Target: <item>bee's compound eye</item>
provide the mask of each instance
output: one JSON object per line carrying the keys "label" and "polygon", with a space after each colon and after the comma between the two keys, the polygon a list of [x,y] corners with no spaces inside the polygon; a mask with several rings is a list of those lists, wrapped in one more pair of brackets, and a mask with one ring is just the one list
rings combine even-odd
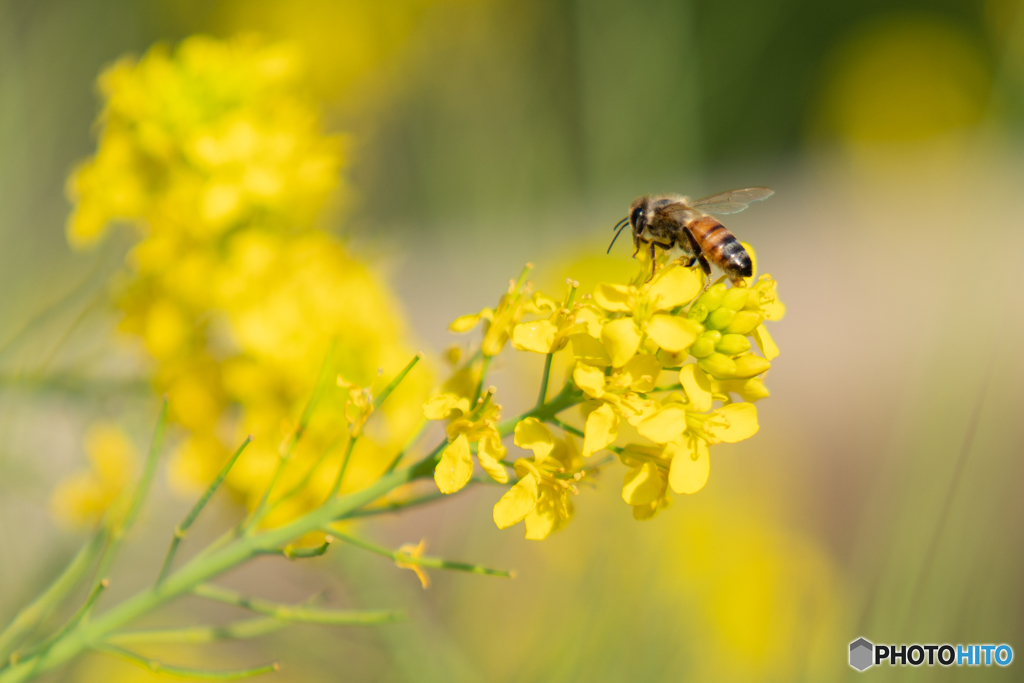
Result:
{"label": "bee's compound eye", "polygon": [[631,215],[631,221],[635,226],[638,222],[643,212],[641,207],[636,207],[633,211]]}

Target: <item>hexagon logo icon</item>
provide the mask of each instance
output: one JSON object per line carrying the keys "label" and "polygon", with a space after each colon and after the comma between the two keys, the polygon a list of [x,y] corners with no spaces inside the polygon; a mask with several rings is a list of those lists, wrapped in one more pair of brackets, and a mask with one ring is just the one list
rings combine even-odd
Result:
{"label": "hexagon logo icon", "polygon": [[859,671],[863,671],[873,665],[873,644],[862,637],[850,643],[849,650],[849,662],[850,666]]}

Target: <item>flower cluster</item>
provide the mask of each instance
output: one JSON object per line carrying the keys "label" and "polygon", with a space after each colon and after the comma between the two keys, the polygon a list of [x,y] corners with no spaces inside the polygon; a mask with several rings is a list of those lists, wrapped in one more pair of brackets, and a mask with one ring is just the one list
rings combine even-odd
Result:
{"label": "flower cluster", "polygon": [[[282,446],[298,428],[298,417],[317,377],[340,375],[356,385],[370,387],[381,368],[400,367],[412,356],[395,302],[365,264],[354,258],[340,241],[318,227],[337,197],[345,141],[322,131],[318,110],[304,94],[302,65],[297,54],[288,47],[241,39],[226,42],[192,37],[172,51],[157,45],[137,61],[122,58],[99,78],[105,104],[97,153],[74,172],[68,187],[75,207],[68,224],[68,240],[81,247],[98,241],[112,223],[128,222],[142,237],[129,256],[129,272],[117,295],[121,330],[140,340],[155,362],[154,385],[168,394],[171,418],[189,434],[172,462],[172,473],[179,484],[206,483],[247,433],[255,440],[226,483],[251,505],[255,504],[276,466]],[[274,511],[286,519],[324,500],[335,477],[328,467],[315,468],[328,450],[340,459],[339,441],[360,435],[362,423],[347,435],[345,411],[353,412],[345,391],[327,392],[291,457],[284,484],[306,482],[306,490]],[[359,441],[345,482],[355,488],[375,479],[421,421],[417,408],[426,394],[428,376],[419,372],[404,382],[383,410],[385,421]],[[317,372],[333,341],[333,367]]]}
{"label": "flower cluster", "polygon": [[[452,493],[470,481],[473,467],[469,434],[487,434],[477,451],[478,463],[497,483],[508,482],[507,465],[519,478],[494,508],[494,520],[501,529],[525,519],[528,538],[542,539],[571,519],[574,482],[603,465],[585,466],[598,451],[611,450],[627,468],[621,493],[637,520],[649,519],[671,502],[670,493],[695,493],[705,485],[710,471],[709,446],[746,440],[758,431],[757,411],[752,402],[769,396],[762,378],[779,352],[763,322],[780,319],[786,310],[776,295],[775,281],[766,275],[731,288],[722,282],[705,288],[703,273],[678,261],[666,262],[649,282],[642,281],[651,264],[642,263],[640,274],[630,283],[602,283],[584,297],[576,297],[577,283],[569,280],[570,292],[562,303],[538,294],[530,295],[521,277],[502,298],[497,308],[455,320],[452,329],[463,332],[481,319],[487,319],[481,351],[485,359],[497,353],[508,339],[516,350],[547,355],[540,401],[534,409],[513,420],[515,445],[534,451],[533,458],[507,463],[501,437],[513,435],[498,429],[497,405],[484,398],[472,412],[469,398],[451,392],[435,396],[424,406],[429,419],[441,419],[458,412],[449,426],[450,445],[444,452],[434,476],[442,492]],[[561,392],[550,401],[545,398],[552,355],[567,354],[572,372]],[[582,428],[573,426],[561,413],[576,405],[582,412]],[[563,431],[564,439],[556,439],[545,422]],[[584,438],[578,451],[573,435]],[[482,406],[492,407],[484,419]]]}

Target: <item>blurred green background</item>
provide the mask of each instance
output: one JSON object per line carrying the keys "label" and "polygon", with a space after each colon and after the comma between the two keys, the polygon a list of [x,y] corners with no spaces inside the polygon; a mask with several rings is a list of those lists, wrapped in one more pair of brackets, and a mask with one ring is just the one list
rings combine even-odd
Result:
{"label": "blurred green background", "polygon": [[[371,525],[366,533],[392,544],[426,538],[434,554],[518,569],[516,581],[444,574],[424,593],[411,575],[346,549],[300,567],[260,562],[233,580],[271,598],[297,600],[323,588],[362,604],[409,608],[410,622],[374,631],[297,628],[244,645],[179,656],[243,663],[260,651],[285,662],[280,680],[599,681],[828,681],[856,675],[846,664],[848,643],[861,635],[876,643],[1009,643],[1024,653],[1022,446],[1024,290],[1018,283],[1024,213],[1024,15],[1017,0],[764,1],[440,0],[253,1],[0,0],[0,622],[56,572],[79,539],[52,526],[45,501],[59,475],[80,463],[79,436],[89,419],[117,416],[144,441],[156,400],[137,385],[132,362],[109,363],[111,313],[103,310],[103,283],[118,269],[129,237],[82,255],[66,247],[64,179],[75,162],[92,153],[96,74],[119,55],[196,33],[256,32],[301,44],[332,127],[354,135],[347,208],[333,226],[395,287],[423,348],[436,353],[454,340],[444,329],[452,318],[490,304],[526,260],[537,264],[537,284],[554,292],[566,275],[589,282],[629,258],[625,244],[605,258],[609,229],[641,192],[676,192],[698,196],[736,187],[768,184],[778,195],[727,222],[776,279],[789,313],[772,331],[781,348],[756,439],[720,449],[708,487],[645,524],[624,515],[614,480],[580,496],[574,523],[544,543],[531,543],[490,523],[494,491],[478,490],[415,515]],[[127,564],[124,590],[143,583],[186,503],[163,491]],[[1007,669],[873,669],[874,678],[1015,680],[1018,663]],[[541,368],[506,360],[495,369],[510,410],[531,397]],[[135,680],[136,670],[88,658],[53,680]]]}

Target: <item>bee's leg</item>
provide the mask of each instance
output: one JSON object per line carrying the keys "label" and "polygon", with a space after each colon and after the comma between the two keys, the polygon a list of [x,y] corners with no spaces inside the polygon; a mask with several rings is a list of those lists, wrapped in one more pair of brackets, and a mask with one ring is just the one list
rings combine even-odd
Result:
{"label": "bee's leg", "polygon": [[667,250],[673,248],[673,243],[665,244],[652,240],[649,247],[652,264],[652,270],[651,274],[645,282],[649,282],[654,276],[656,272],[657,263],[656,258],[657,256],[655,247],[661,247]]}
{"label": "bee's leg", "polygon": [[646,243],[646,241],[638,236],[636,236],[634,240],[635,244],[635,250],[633,256],[635,259],[639,251],[642,243]]}
{"label": "bee's leg", "polygon": [[705,275],[710,276],[711,272],[710,266],[703,254],[699,254],[696,258],[705,274]]}
{"label": "bee's leg", "polygon": [[702,270],[707,278],[705,284],[705,292],[710,285],[710,280],[711,268],[699,245],[689,229],[684,227],[683,233],[690,246],[691,253],[694,255],[694,259],[700,264]]}

